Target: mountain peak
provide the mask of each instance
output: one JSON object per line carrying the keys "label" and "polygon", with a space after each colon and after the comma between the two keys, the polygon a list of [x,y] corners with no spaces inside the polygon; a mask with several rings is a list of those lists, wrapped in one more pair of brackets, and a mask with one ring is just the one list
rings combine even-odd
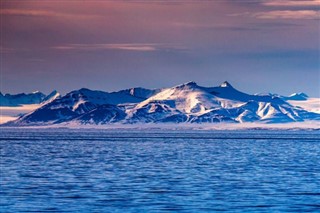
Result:
{"label": "mountain peak", "polygon": [[175,86],[178,88],[188,86],[189,87],[193,87],[198,86],[196,82],[192,81],[190,81],[183,84],[179,84],[181,85]]}
{"label": "mountain peak", "polygon": [[191,85],[189,86],[196,85],[198,84],[194,81],[190,81],[184,84],[187,85]]}
{"label": "mountain peak", "polygon": [[310,97],[304,93],[294,93],[284,99],[289,100],[301,100],[299,101],[303,100],[306,100]]}
{"label": "mountain peak", "polygon": [[51,102],[55,100],[56,99],[61,98],[60,92],[59,94],[56,90],[54,90],[42,100],[42,103],[43,105]]}
{"label": "mountain peak", "polygon": [[307,98],[310,97],[306,94],[302,92],[298,93],[294,93],[289,96],[290,97],[298,96]]}
{"label": "mountain peak", "polygon": [[229,87],[233,88],[231,84],[227,81],[225,81],[219,86],[222,87]]}
{"label": "mountain peak", "polygon": [[77,91],[83,92],[85,92],[92,91],[90,89],[86,88],[82,88]]}

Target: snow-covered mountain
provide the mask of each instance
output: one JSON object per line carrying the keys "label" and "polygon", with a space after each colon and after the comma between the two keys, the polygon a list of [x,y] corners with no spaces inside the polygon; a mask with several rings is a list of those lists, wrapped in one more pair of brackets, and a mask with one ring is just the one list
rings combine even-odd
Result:
{"label": "snow-covered mountain", "polygon": [[0,92],[0,124],[10,121],[15,120],[20,116],[35,110],[36,109],[42,106],[47,104],[61,96],[57,91],[53,91],[48,95],[47,96],[40,92],[36,92],[29,94],[23,94],[25,93],[14,95],[8,95],[10,94],[2,95]]}
{"label": "snow-covered mountain", "polygon": [[[157,90],[151,90],[139,88],[134,88],[117,92],[108,93],[108,92],[90,90],[85,88],[78,90],[72,91],[64,96],[53,100],[43,105],[39,108],[34,111],[27,114],[20,118],[16,121],[13,122],[25,125],[26,124],[37,124],[41,123],[48,124],[66,122],[79,117],[83,117],[85,122],[86,120],[84,115],[89,112],[94,113],[99,113],[102,109],[107,110],[107,105],[111,106],[115,109],[123,105],[127,108],[140,102],[144,100],[155,92]],[[105,119],[100,116],[96,116],[99,121],[104,121]],[[50,95],[53,97],[55,95]],[[101,109],[99,107],[102,106]]]}
{"label": "snow-covered mountain", "polygon": [[46,95],[38,91],[35,91],[35,92],[27,94],[23,93],[11,95],[12,94],[7,94],[3,95],[0,91],[0,106],[7,106],[14,107],[31,104],[36,104],[47,103],[59,97],[61,95],[56,91],[54,91],[48,95]]}
{"label": "snow-covered mountain", "polygon": [[27,94],[23,93],[13,95],[9,94],[2,95],[4,94],[0,93],[0,106],[18,106],[26,104],[38,104],[42,102],[42,101],[46,96],[46,95],[40,92],[37,91],[32,93]]}
{"label": "snow-covered mountain", "polygon": [[47,104],[55,100],[56,99],[61,97],[60,93],[59,93],[55,90],[53,91],[48,95],[46,96],[45,97],[41,102],[40,104],[43,105]]}
{"label": "snow-covered mountain", "polygon": [[215,87],[204,87],[197,85],[194,81],[169,88],[157,89],[152,90],[141,88],[133,88],[111,93],[86,89],[75,90],[63,96],[50,101],[34,111],[22,116],[16,120],[7,123],[6,125],[45,125],[62,123],[69,124],[100,124],[119,123],[123,124],[142,123],[202,123],[225,122],[239,123],[250,122],[278,123],[297,122],[311,120],[316,120],[320,121],[320,114],[289,103],[288,100],[303,101],[307,100],[308,96],[304,94],[297,94],[287,97],[272,94],[256,95],[250,95],[237,90],[226,81],[219,86]]}
{"label": "snow-covered mountain", "polygon": [[281,97],[285,100],[289,100],[300,101],[307,100],[309,98],[308,95],[307,95],[304,93],[294,93],[289,96],[287,97]]}

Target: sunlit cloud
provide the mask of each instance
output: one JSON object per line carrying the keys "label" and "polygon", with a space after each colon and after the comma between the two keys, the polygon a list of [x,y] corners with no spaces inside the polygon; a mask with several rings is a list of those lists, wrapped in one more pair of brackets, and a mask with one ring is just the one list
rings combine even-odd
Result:
{"label": "sunlit cloud", "polygon": [[107,50],[117,50],[132,51],[136,51],[149,52],[162,50],[166,51],[175,50],[186,50],[182,46],[178,46],[165,44],[153,43],[122,43],[118,44],[70,44],[52,47],[53,49],[62,50],[71,50],[86,51]]}
{"label": "sunlit cloud", "polygon": [[59,16],[64,15],[66,14],[56,12],[41,10],[33,10],[15,9],[1,9],[0,12],[1,15],[5,15],[22,16]]}
{"label": "sunlit cloud", "polygon": [[97,15],[89,14],[78,14],[64,13],[46,10],[38,10],[20,9],[0,9],[0,13],[1,15],[14,16],[36,17],[78,17],[98,17]]}
{"label": "sunlit cloud", "polygon": [[291,10],[277,10],[275,11],[262,12],[254,13],[253,12],[252,16],[261,19],[319,19],[320,15],[320,13],[319,11],[309,10],[299,10],[295,11]]}
{"label": "sunlit cloud", "polygon": [[188,29],[193,30],[218,30],[237,31],[252,31],[259,30],[255,27],[249,26],[241,26],[229,24],[211,24],[193,23],[175,22],[171,24],[176,27]]}
{"label": "sunlit cloud", "polygon": [[258,12],[249,12],[233,14],[230,14],[230,16],[244,16],[251,17],[259,19],[319,19],[320,17],[320,11],[310,10],[272,10],[274,11]]}
{"label": "sunlit cloud", "polygon": [[320,7],[320,0],[268,0],[264,2],[261,4],[268,6],[289,6],[298,7],[313,6]]}

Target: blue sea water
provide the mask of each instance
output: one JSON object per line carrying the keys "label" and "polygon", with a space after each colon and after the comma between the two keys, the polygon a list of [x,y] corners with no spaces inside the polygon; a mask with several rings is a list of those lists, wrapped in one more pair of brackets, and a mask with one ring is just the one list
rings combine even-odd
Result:
{"label": "blue sea water", "polygon": [[108,130],[22,129],[1,129],[0,141],[1,155],[0,212],[216,212],[220,211],[233,212],[320,212],[320,138],[319,131],[197,131],[142,131]]}

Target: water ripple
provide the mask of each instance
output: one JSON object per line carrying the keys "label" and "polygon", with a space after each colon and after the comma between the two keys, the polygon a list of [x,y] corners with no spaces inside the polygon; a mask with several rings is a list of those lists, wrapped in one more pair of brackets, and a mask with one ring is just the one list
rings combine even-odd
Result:
{"label": "water ripple", "polygon": [[29,129],[24,130],[2,129],[0,143],[1,156],[0,207],[1,212],[220,212],[317,212],[320,208],[320,137],[318,131],[294,131],[290,132],[272,131],[196,131],[183,132],[175,131],[164,132],[158,131],[153,132],[85,130],[44,130]]}

